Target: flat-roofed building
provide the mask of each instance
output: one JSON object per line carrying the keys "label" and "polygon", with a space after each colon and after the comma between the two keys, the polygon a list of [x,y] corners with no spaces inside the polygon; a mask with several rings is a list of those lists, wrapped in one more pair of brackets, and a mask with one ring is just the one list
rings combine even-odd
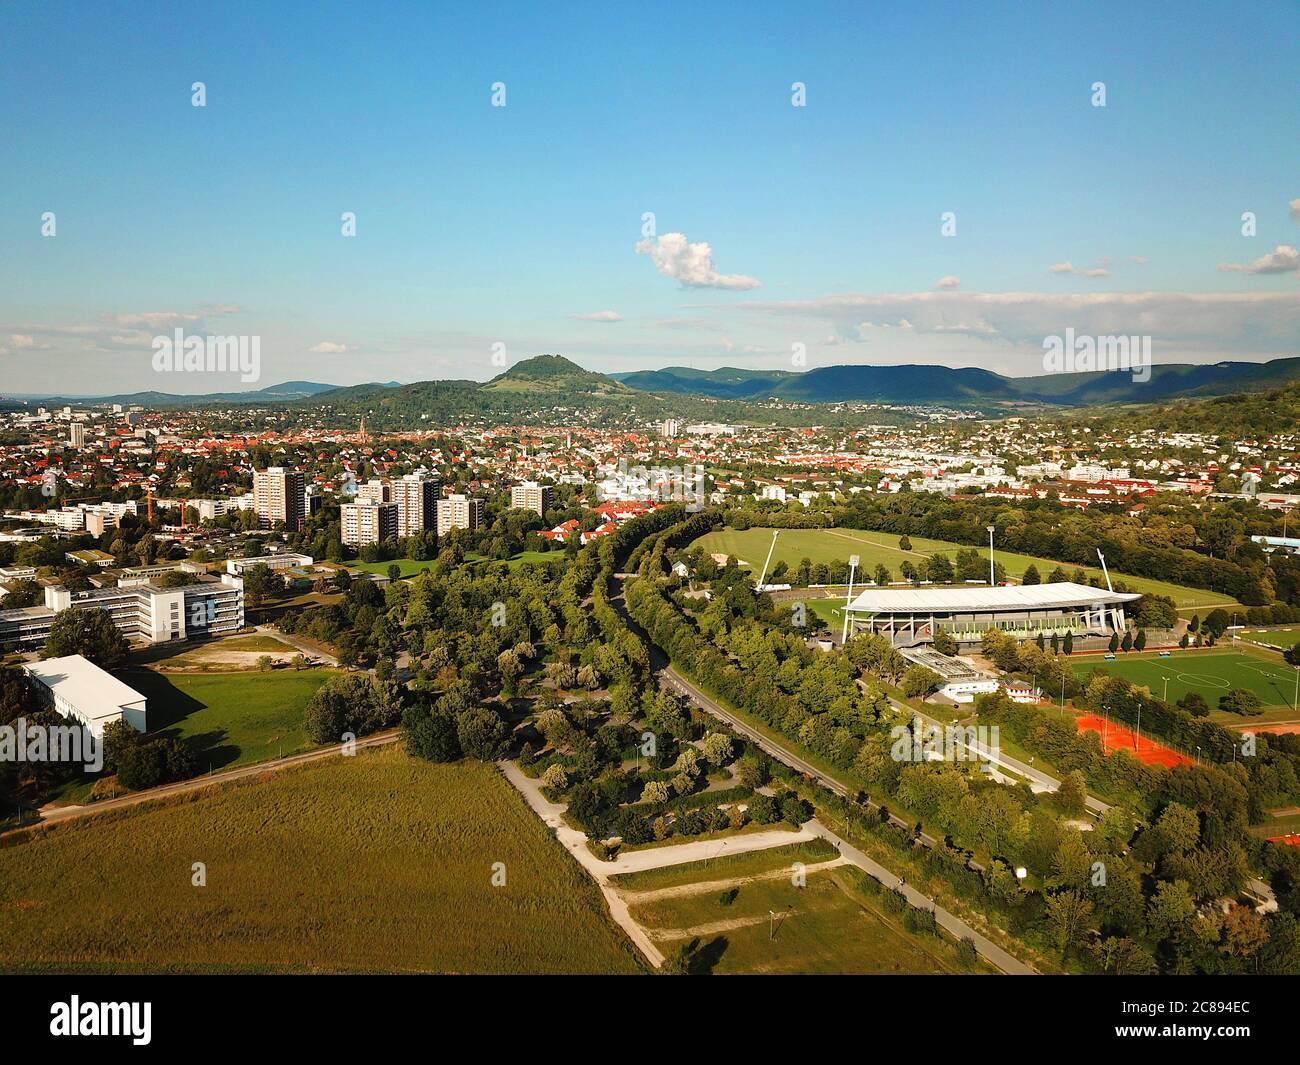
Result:
{"label": "flat-roofed building", "polygon": [[78,654],[23,664],[22,668],[32,681],[38,699],[64,716],[77,720],[91,733],[101,738],[106,727],[120,719],[139,732],[147,732],[147,714],[146,697]]}
{"label": "flat-roofed building", "polygon": [[541,485],[535,482],[526,481],[512,487],[511,492],[511,508],[532,510],[543,517],[551,505],[552,490],[550,486]]}
{"label": "flat-roofed building", "polygon": [[483,499],[468,497],[462,494],[454,494],[437,501],[437,531],[440,537],[455,528],[474,530],[479,529],[483,519]]}
{"label": "flat-roofed building", "polygon": [[398,506],[398,537],[405,538],[436,528],[439,481],[435,476],[417,473],[408,475],[389,483],[390,499]]}
{"label": "flat-roofed building", "polygon": [[305,504],[305,483],[303,473],[284,467],[269,467],[264,470],[254,470],[254,507],[263,528],[270,528],[282,520],[288,530],[295,531],[301,527]]}
{"label": "flat-roofed building", "polygon": [[312,556],[293,552],[282,552],[278,553],[227,560],[225,566],[228,573],[241,576],[254,566],[263,565],[274,571],[279,570],[301,568],[313,565],[314,560]]}
{"label": "flat-roofed building", "polygon": [[367,498],[360,498],[354,502],[342,504],[340,508],[341,520],[341,538],[343,543],[352,546],[365,546],[398,539],[398,505],[392,502],[381,502]]}
{"label": "flat-roofed building", "polygon": [[73,592],[59,585],[44,588],[45,606],[0,612],[0,646],[34,647],[45,642],[56,614],[68,609],[101,609],[107,612],[117,628],[126,638],[152,644],[235,633],[244,626],[243,579],[226,573],[218,580],[196,580],[193,584],[169,589],[133,581],[113,587]]}
{"label": "flat-roofed building", "polygon": [[998,629],[1020,639],[1066,634],[1107,636],[1125,629],[1124,605],[1142,597],[1136,593],[1120,593],[1069,582],[1001,587],[941,587],[903,590],[869,589],[857,596],[845,610],[851,633],[866,631],[886,636],[899,648],[932,642],[936,631],[943,629],[962,643],[977,643],[987,629]]}

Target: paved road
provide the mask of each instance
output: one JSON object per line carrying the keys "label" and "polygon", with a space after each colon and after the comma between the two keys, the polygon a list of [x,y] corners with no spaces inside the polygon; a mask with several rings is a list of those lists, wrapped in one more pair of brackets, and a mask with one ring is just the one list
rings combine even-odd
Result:
{"label": "paved road", "polygon": [[[40,820],[0,834],[6,836],[36,828],[146,803],[159,799],[201,790],[205,788],[313,762],[339,755],[344,747],[340,744],[261,762],[236,767],[231,769],[85,805],[42,808]],[[401,736],[395,729],[365,737],[355,742],[355,748],[359,750],[395,743]]]}
{"label": "paved road", "polygon": [[1038,975],[1036,971],[975,930],[960,918],[938,905],[871,858],[814,819],[803,826],[836,846],[842,856],[878,880],[888,888],[899,887],[912,906],[933,911],[937,923],[958,939],[969,937],[974,943],[979,954],[1008,975]]}
{"label": "paved road", "polygon": [[[818,783],[842,797],[849,797],[848,789],[781,745],[754,729],[708,696],[669,664],[660,671],[660,677],[666,686],[686,696],[707,712],[723,721],[775,759],[811,777]],[[974,942],[979,953],[1005,973],[1016,975],[1035,975],[1034,970],[977,932],[958,917],[943,909],[926,896],[910,887],[904,886],[904,893],[915,907],[933,910],[939,924],[959,938],[969,936]],[[899,877],[815,820],[803,826],[838,845],[842,855],[887,885],[902,883]],[[910,831],[912,826],[891,814],[890,819],[893,824]],[[919,838],[923,846],[932,847],[937,841],[923,833]]]}
{"label": "paved road", "polygon": [[564,806],[551,802],[542,792],[539,781],[528,777],[513,762],[502,762],[502,772],[549,827],[555,831],[557,838],[598,884],[614,918],[655,967],[660,966],[665,958],[644,930],[631,916],[626,900],[608,881],[613,875],[695,862],[727,855],[764,850],[821,837],[836,847],[842,857],[890,887],[898,885],[913,906],[934,911],[937,923],[958,938],[970,937],[981,955],[1004,972],[1013,975],[1035,975],[1035,971],[915,889],[902,883],[899,878],[815,819],[809,821],[797,831],[766,831],[737,836],[724,840],[712,840],[623,852],[610,862],[596,858],[587,847],[587,836],[563,821]]}
{"label": "paved road", "polygon": [[310,659],[321,661],[332,667],[338,667],[339,663],[336,657],[319,646],[305,641],[292,634],[284,633],[273,625],[267,624],[260,624],[254,627],[258,633],[269,635],[293,647]]}
{"label": "paved road", "polygon": [[[1008,755],[1000,749],[993,749],[981,742],[970,745],[966,744],[961,734],[954,732],[954,740],[962,748],[1003,768],[1025,777],[1033,784],[1039,784],[1041,790],[1056,791],[1060,785],[1060,780],[1038,770],[1026,763]],[[947,725],[896,700],[891,697],[889,702],[898,710],[921,718],[924,723],[944,729]],[[1085,800],[1086,807],[1099,815],[1104,813],[1111,807],[1089,794]]]}

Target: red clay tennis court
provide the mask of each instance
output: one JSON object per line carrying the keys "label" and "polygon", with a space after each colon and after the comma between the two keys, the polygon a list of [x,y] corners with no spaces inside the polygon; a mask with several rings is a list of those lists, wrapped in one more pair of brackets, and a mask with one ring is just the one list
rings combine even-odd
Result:
{"label": "red clay tennis court", "polygon": [[1076,718],[1078,729],[1095,731],[1103,736],[1103,749],[1107,754],[1123,749],[1146,764],[1155,764],[1170,768],[1178,765],[1191,764],[1194,760],[1144,736],[1139,739],[1133,731],[1096,715],[1086,715]]}

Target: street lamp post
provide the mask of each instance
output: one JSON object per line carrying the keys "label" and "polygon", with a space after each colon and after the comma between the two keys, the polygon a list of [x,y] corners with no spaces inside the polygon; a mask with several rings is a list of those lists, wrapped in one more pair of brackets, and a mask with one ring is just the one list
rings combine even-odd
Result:
{"label": "street lamp post", "polygon": [[990,587],[995,587],[994,540],[995,526],[990,524],[986,527],[989,534],[989,555],[990,577],[989,583]]}

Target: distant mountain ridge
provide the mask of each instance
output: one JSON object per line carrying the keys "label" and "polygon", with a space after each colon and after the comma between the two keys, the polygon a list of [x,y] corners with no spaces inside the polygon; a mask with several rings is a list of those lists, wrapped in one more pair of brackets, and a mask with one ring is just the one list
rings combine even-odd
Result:
{"label": "distant mountain ridge", "polygon": [[487,382],[460,379],[401,384],[393,381],[344,386],[294,380],[252,391],[183,395],[151,391],[97,396],[0,395],[0,405],[115,403],[164,407],[309,402],[345,406],[380,400],[385,407],[411,410],[424,403],[433,411],[457,410],[466,412],[519,411],[541,398],[623,409],[642,401],[640,409],[648,413],[647,400],[670,411],[674,398],[752,404],[771,399],[810,404],[853,403],[1001,408],[1034,405],[1061,407],[1153,403],[1182,398],[1202,398],[1267,391],[1300,382],[1300,357],[1283,357],[1260,363],[1227,361],[1211,364],[1165,364],[1150,366],[1146,381],[1127,371],[1066,373],[1013,378],[980,368],[933,365],[833,365],[800,372],[725,367],[710,371],[679,367],[604,374],[587,370],[562,355],[548,353],[521,360]]}
{"label": "distant mountain ridge", "polygon": [[727,399],[779,399],[812,403],[865,402],[965,405],[1031,403],[1065,406],[1155,402],[1172,398],[1207,396],[1266,390],[1300,381],[1300,357],[1285,357],[1262,363],[1164,364],[1150,366],[1148,380],[1140,380],[1130,371],[1065,373],[1016,378],[975,367],[956,368],[938,365],[834,365],[801,372],[742,370],[729,367],[707,372],[680,368],[613,374],[614,378],[639,390]]}

